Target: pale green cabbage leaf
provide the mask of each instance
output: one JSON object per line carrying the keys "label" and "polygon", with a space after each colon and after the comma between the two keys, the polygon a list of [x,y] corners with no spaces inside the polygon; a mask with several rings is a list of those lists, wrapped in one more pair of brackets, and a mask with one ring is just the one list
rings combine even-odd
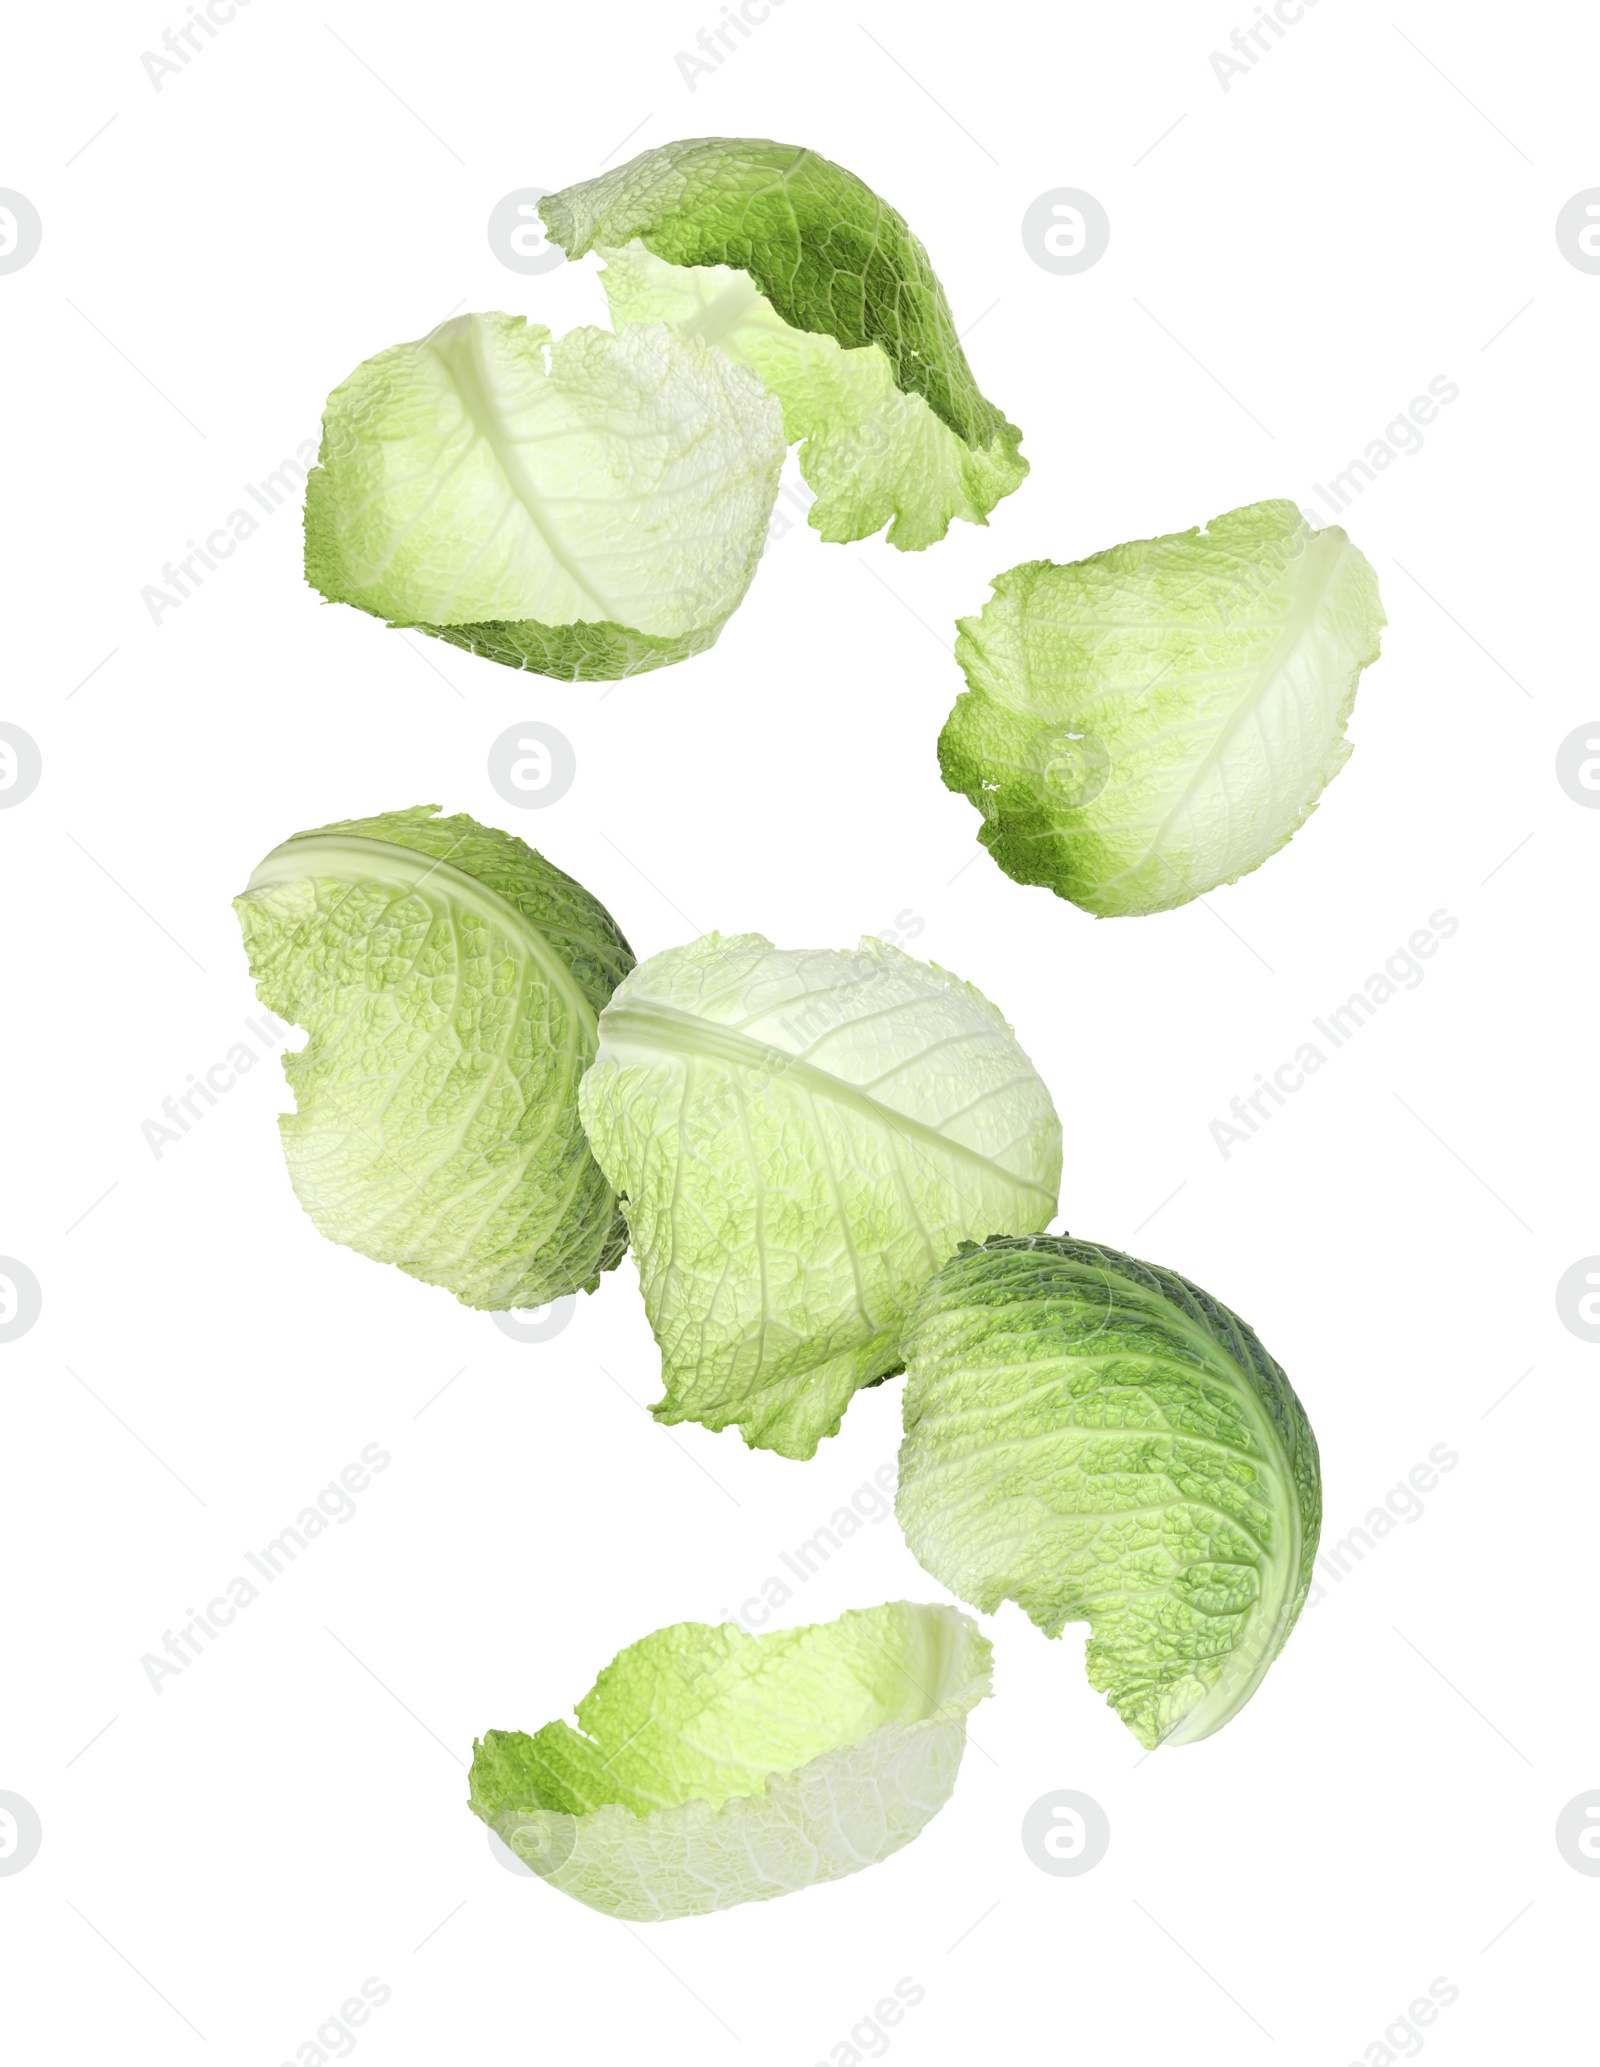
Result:
{"label": "pale green cabbage leaf", "polygon": [[920,1291],[902,1338],[907,1372],[897,1513],[913,1555],[938,1581],[985,1614],[1011,1599],[1051,1638],[1070,1622],[1089,1622],[1088,1677],[1143,1745],[1195,1743],[1225,1725],[1253,1695],[1292,1629],[1309,1591],[1322,1511],[1317,1443],[1290,1383],[1247,1324],[1184,1277],[1092,1243],[1042,1235],[965,1249]]}
{"label": "pale green cabbage leaf", "polygon": [[276,1015],[309,1029],[307,1045],[283,1058],[298,1109],[279,1121],[294,1192],[323,1235],[488,1310],[536,1306],[596,1284],[624,1253],[627,1233],[615,1198],[588,1149],[577,1111],[577,1084],[595,1051],[597,1016],[634,957],[607,911],[582,887],[516,838],[428,805],[299,833],[264,858],[235,904],[260,998]]}
{"label": "pale green cabbage leaf", "polygon": [[675,142],[644,153],[620,167],[545,198],[540,209],[551,239],[575,258],[594,248],[606,263],[602,277],[614,321],[669,321],[753,369],[781,403],[786,436],[801,442],[801,473],[818,495],[808,519],[828,542],[861,539],[889,526],[888,543],[912,551],[941,540],[955,517],[979,523],[1028,473],[1018,450],[1021,433],[978,391],[947,302],[924,248],[898,213],[851,172],[806,149],[755,139],[710,138]]}
{"label": "pale green cabbage leaf", "polygon": [[686,658],[710,646],[746,592],[764,545],[785,448],[779,409],[754,376],[705,344],[660,324],[576,329],[559,338],[517,316],[486,314],[451,318],[422,340],[394,347],[365,362],[328,398],[319,460],[306,485],[305,578],[324,595],[503,663],[569,679],[612,679]]}
{"label": "pale green cabbage leaf", "polygon": [[870,937],[855,951],[780,951],[761,935],[710,936],[649,958],[621,984],[600,1020],[598,1053],[579,1090],[582,1115],[598,1162],[625,1205],[647,1311],[661,1354],[665,1396],[652,1410],[660,1422],[739,1428],[748,1444],[804,1459],[837,1427],[854,1391],[898,1369],[900,1325],[911,1293],[966,1240],[1042,1228],[1054,1214],[1061,1168],[1061,1128],[1048,1092],[1002,1016],[973,986]]}
{"label": "pale green cabbage leaf", "polygon": [[1257,868],[1292,837],[1351,753],[1345,732],[1361,670],[1377,659],[1384,618],[1373,568],[1338,526],[1316,531],[1290,501],[1270,501],[1236,510],[1199,529],[1128,543],[1066,566],[1035,560],[1000,575],[980,616],[959,620],[956,653],[970,686],[957,700],[938,742],[943,780],[981,811],[980,841],[1017,882],[1043,885],[1099,917],[1169,910]]}
{"label": "pale green cabbage leaf", "polygon": [[523,1862],[561,1891],[606,1914],[638,1922],[683,1917],[776,1897],[849,1874],[886,1859],[918,1835],[952,1791],[965,1744],[967,1714],[990,1690],[991,1647],[970,1619],[949,1607],[898,1602],[846,1613],[834,1622],[753,1637],[734,1625],[679,1624],[656,1632],[622,1651],[576,1708],[577,1730],[558,1720],[531,1734],[491,1729],[474,1748],[469,1800],[473,1810]]}

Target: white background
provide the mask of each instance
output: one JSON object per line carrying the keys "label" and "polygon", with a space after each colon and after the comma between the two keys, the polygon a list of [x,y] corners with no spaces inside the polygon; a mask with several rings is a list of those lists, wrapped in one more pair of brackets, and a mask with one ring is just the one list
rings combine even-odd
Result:
{"label": "white background", "polygon": [[[1577,2057],[1599,1886],[1557,1853],[1556,1814],[1600,1778],[1593,1726],[1595,1349],[1561,1326],[1555,1282],[1599,1244],[1592,1193],[1592,857],[1600,826],[1554,780],[1557,745],[1593,717],[1593,388],[1599,283],[1557,250],[1557,209],[1599,179],[1592,108],[1600,30],[1581,13],[1323,0],[1225,91],[1209,60],[1253,7],[928,9],[789,0],[692,93],[674,60],[719,8],[253,3],[157,92],[140,62],[175,14],[106,5],[25,12],[10,27],[0,177],[41,211],[39,256],[4,277],[6,718],[40,743],[43,782],[1,820],[10,984],[2,1252],[37,1272],[43,1318],[0,1354],[5,1663],[0,1782],[40,1814],[39,1856],[0,1884],[5,2034],[19,2060],[316,2062],[315,2032],[372,1975],[392,1994],[355,2036],[369,2061],[849,2062],[851,2032],[903,1975],[927,1991],[891,2038],[906,2067],[993,2057],[1382,2063],[1385,2029],[1441,1975],[1460,1996],[1421,2037],[1440,2063]],[[464,1799],[473,1735],[564,1714],[618,1647],[664,1622],[729,1614],[897,1448],[899,1384],[866,1394],[808,1467],[646,1417],[657,1373],[629,1262],[546,1348],[521,1346],[444,1295],[319,1240],[291,1197],[275,1134],[282,1073],[264,1061],[158,1159],[140,1127],[235,1044],[255,1006],[229,902],[263,852],[304,826],[430,800],[521,832],[604,900],[642,955],[714,926],[815,946],[896,930],[999,1002],[1055,1092],[1068,1144],[1060,1225],[1182,1270],[1245,1314],[1290,1373],[1321,1439],[1330,1543],[1441,1443],[1460,1464],[1309,1612],[1251,1707],[1212,1741],[1147,1759],[1081,1677],[1081,1631],[1052,1646],[1009,1608],[993,1622],[998,1670],[952,1801],[912,1848],[846,1882],[700,1920],[631,1930],[498,1865]],[[1032,477],[993,517],[917,557],[788,530],[712,654],[609,690],[522,676],[317,600],[300,582],[298,512],[286,505],[158,627],[140,591],[316,430],[324,394],[360,360],[465,306],[603,321],[592,262],[529,280],[495,261],[484,223],[508,189],[565,184],[659,142],[704,132],[774,136],[836,157],[901,208],[932,252],[983,387],[1024,430]],[[1441,374],[1460,395],[1343,519],[1377,567],[1392,624],[1355,707],[1353,759],[1305,830],[1257,875],[1166,917],[1097,923],[978,855],[973,810],[939,784],[933,744],[956,690],[951,621],[1019,559],[1067,559],[1277,494],[1303,504]],[[139,1662],[371,1442],[393,1464],[201,1659],[154,1693]],[[1460,927],[1407,990],[1227,1160],[1209,1126],[1441,907]],[[893,1597],[940,1598],[888,1521],[865,1529],[789,1605],[796,1622]],[[488,742],[531,717],[569,735],[579,775],[559,805],[518,814],[487,783]],[[1041,1874],[1018,1839],[1028,1805],[1067,1786],[1106,1806],[1110,1853],[1081,1879]],[[1022,248],[1022,211],[1060,185],[1100,197],[1113,237],[1092,271],[1053,276]]]}

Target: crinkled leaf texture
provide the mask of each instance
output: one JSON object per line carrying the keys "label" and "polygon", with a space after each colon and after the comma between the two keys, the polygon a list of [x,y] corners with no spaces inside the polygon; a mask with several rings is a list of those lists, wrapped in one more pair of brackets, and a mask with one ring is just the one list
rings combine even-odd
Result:
{"label": "crinkled leaf texture", "polygon": [[782,405],[786,435],[801,442],[802,474],[818,495],[808,520],[830,542],[864,538],[890,524],[888,543],[912,551],[942,539],[953,517],[979,523],[1028,473],[1018,451],[1021,433],[977,389],[941,286],[921,245],[899,214],[850,172],[809,150],[762,140],[711,138],[672,143],[543,200],[540,210],[551,237],[574,258],[596,249],[614,321],[667,320],[754,369]]}
{"label": "crinkled leaf texture", "polygon": [[1070,1621],[1089,1621],[1088,1676],[1144,1746],[1198,1742],[1238,1714],[1282,1648],[1309,1591],[1322,1510],[1316,1440],[1288,1380],[1245,1323],[1182,1276],[1091,1243],[1042,1235],[962,1250],[918,1295],[902,1338],[907,1371],[897,1513],[913,1555],[936,1579],[986,1614],[1011,1598],[1052,1638]]}
{"label": "crinkled leaf texture", "polygon": [[554,1721],[533,1734],[492,1730],[475,1746],[469,1804],[512,1851],[560,1890],[607,1914],[638,1922],[683,1917],[790,1893],[881,1862],[917,1836],[952,1791],[965,1743],[967,1714],[990,1690],[991,1646],[968,1618],[950,1607],[899,1602],[845,1613],[837,1621],[755,1637],[733,1625],[680,1624],[658,1631],[621,1652],[575,1709],[579,1729]]}
{"label": "crinkled leaf texture", "polygon": [[959,621],[956,655],[968,679],[938,742],[943,779],[983,813],[979,840],[1017,882],[1044,885],[1099,917],[1167,911],[1257,868],[1292,837],[1351,753],[1344,734],[1362,669],[1377,659],[1384,618],[1373,568],[1337,526],[1315,531],[1290,501],[1271,501],[1236,510],[1199,529],[1125,544],[1070,565],[1030,561],[999,576],[980,616]]}
{"label": "crinkled leaf texture", "polygon": [[1041,1228],[1055,1214],[1062,1132],[1048,1092],[1002,1016],[973,986],[870,937],[855,951],[780,951],[761,935],[711,936],[649,958],[623,983],[600,1019],[599,1052],[580,1089],[580,1107],[597,1160],[625,1204],[649,1319],[662,1353],[665,1396],[652,1410],[660,1421],[739,1427],[748,1444],[804,1459],[836,1431],[853,1391],[899,1369],[899,1327],[909,1295],[966,1240]]}
{"label": "crinkled leaf texture", "polygon": [[634,958],[608,912],[578,884],[516,838],[429,805],[336,824],[295,836],[266,857],[235,904],[260,998],[273,1012],[310,1030],[306,1047],[283,1058],[298,1110],[279,1121],[293,1188],[321,1233],[487,1310],[537,1306],[596,1283],[623,1255],[627,1232],[614,1196],[589,1152],[577,1111],[576,1087],[595,1050],[597,1015]]}
{"label": "crinkled leaf texture", "polygon": [[326,597],[435,635],[505,664],[568,679],[612,679],[685,658],[711,645],[746,591],[764,545],[785,447],[779,408],[754,376],[705,344],[659,324],[573,331],[553,342],[547,329],[501,313],[452,318],[421,341],[394,347],[365,362],[328,398],[320,457],[307,482],[305,578]]}

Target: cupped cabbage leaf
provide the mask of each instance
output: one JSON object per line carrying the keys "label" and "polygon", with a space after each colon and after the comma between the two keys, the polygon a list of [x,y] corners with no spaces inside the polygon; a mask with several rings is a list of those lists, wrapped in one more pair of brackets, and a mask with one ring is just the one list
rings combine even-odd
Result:
{"label": "cupped cabbage leaf", "polygon": [[1037,1229],[1055,1214],[1062,1132],[1048,1092],[1002,1016],[973,986],[870,937],[855,951],[780,951],[761,935],[710,936],[647,959],[621,985],[600,1019],[598,1053],[580,1088],[580,1108],[597,1160],[625,1204],[648,1316],[661,1351],[665,1397],[652,1410],[659,1421],[739,1427],[747,1444],[803,1459],[836,1430],[855,1390],[899,1369],[899,1328],[911,1293],[966,1240]]}
{"label": "cupped cabbage leaf", "polygon": [[1128,543],[1066,566],[1037,560],[1001,573],[981,614],[959,621],[956,654],[968,680],[938,740],[942,778],[982,812],[979,840],[1017,882],[1043,885],[1099,917],[1167,911],[1257,868],[1292,837],[1351,753],[1345,732],[1361,670],[1378,658],[1383,616],[1374,570],[1338,526],[1315,531],[1290,501],[1270,501],[1236,510],[1199,529]]}
{"label": "cupped cabbage leaf", "polygon": [[787,438],[802,441],[799,465],[817,495],[808,520],[828,542],[861,539],[889,526],[888,543],[912,551],[940,540],[954,517],[980,523],[1029,471],[1018,450],[1021,433],[978,391],[944,293],[921,244],[898,213],[852,173],[809,150],[758,139],[707,138],[670,143],[544,199],[540,210],[551,239],[575,258],[593,248],[606,263],[603,279],[614,321],[667,320],[752,368],[781,402]]}
{"label": "cupped cabbage leaf", "polygon": [[1255,1692],[1293,1627],[1309,1590],[1322,1510],[1316,1440],[1288,1380],[1245,1322],[1180,1275],[1085,1241],[1040,1235],[963,1249],[913,1301],[902,1343],[907,1371],[897,1513],[912,1552],[931,1575],[985,1614],[1011,1598],[1052,1638],[1069,1622],[1088,1620],[1087,1675],[1144,1746],[1197,1742],[1231,1720]]}
{"label": "cupped cabbage leaf", "polygon": [[305,578],[327,598],[437,636],[502,663],[566,679],[611,679],[683,659],[710,646],[746,591],[764,545],[785,448],[779,409],[748,369],[661,324],[577,329],[559,338],[517,316],[490,314],[452,318],[419,342],[396,346],[363,363],[328,399],[319,461],[306,484]]}
{"label": "cupped cabbage leaf", "polygon": [[259,997],[275,1013],[310,1030],[306,1047],[284,1057],[298,1109],[279,1121],[294,1191],[322,1234],[483,1308],[534,1307],[596,1283],[623,1255],[627,1233],[614,1196],[589,1152],[577,1111],[577,1082],[595,1052],[597,1016],[634,957],[607,911],[578,884],[515,837],[427,806],[338,823],[295,836],[266,856],[235,903]]}
{"label": "cupped cabbage leaf", "polygon": [[534,1871],[570,1896],[609,1915],[641,1922],[693,1915],[791,1893],[882,1861],[916,1837],[950,1795],[965,1745],[967,1714],[990,1690],[991,1647],[968,1617],[949,1607],[898,1602],[846,1613],[834,1622],[753,1637],[734,1625],[679,1624],[656,1632],[621,1652],[575,1709],[579,1728],[553,1721],[533,1734],[492,1730],[475,1745],[469,1796],[471,1808]]}

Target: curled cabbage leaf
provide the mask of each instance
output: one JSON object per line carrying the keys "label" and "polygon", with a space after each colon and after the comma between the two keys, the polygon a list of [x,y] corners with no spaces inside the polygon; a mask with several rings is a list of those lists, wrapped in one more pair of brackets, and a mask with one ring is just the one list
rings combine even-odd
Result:
{"label": "curled cabbage leaf", "polygon": [[753,369],[782,405],[785,434],[801,442],[800,470],[817,495],[808,519],[826,541],[860,540],[889,525],[888,543],[915,551],[943,538],[953,518],[980,523],[1029,471],[1018,451],[1021,433],[979,392],[929,256],[899,213],[854,174],[809,150],[759,139],[709,138],[675,142],[643,153],[622,166],[545,198],[540,211],[551,238],[575,258],[594,248],[606,263],[602,278],[614,321],[666,320]]}
{"label": "curled cabbage leaf", "polygon": [[911,1551],[936,1580],[986,1614],[1010,1598],[1051,1638],[1069,1622],[1088,1621],[1087,1675],[1143,1745],[1193,1743],[1222,1727],[1250,1700],[1292,1629],[1308,1594],[1322,1513],[1317,1442],[1288,1380],[1245,1322],[1182,1276],[1093,1243],[1041,1235],[965,1248],[924,1287],[912,1305],[903,1339],[907,1375],[897,1512]]}
{"label": "curled cabbage leaf", "polygon": [[275,1014],[310,1030],[305,1047],[283,1058],[298,1110],[279,1119],[293,1189],[321,1234],[485,1309],[532,1307],[595,1285],[623,1254],[627,1234],[615,1197],[589,1152],[577,1111],[577,1082],[595,1052],[597,1015],[634,958],[609,914],[588,892],[517,838],[425,805],[298,834],[266,856],[235,903],[259,997]]}
{"label": "curled cabbage leaf", "polygon": [[575,329],[554,342],[548,329],[502,313],[451,318],[421,341],[396,346],[366,361],[328,398],[319,462],[307,480],[305,578],[324,595],[508,665],[568,679],[613,679],[683,659],[710,646],[745,593],[764,545],[785,448],[779,409],[754,376],[708,346],[660,325]]}
{"label": "curled cabbage leaf", "polygon": [[620,986],[600,1019],[598,1053],[580,1088],[580,1108],[597,1161],[625,1205],[648,1316],[661,1352],[665,1397],[652,1410],[659,1421],[739,1428],[748,1444],[804,1459],[834,1432],[854,1391],[898,1370],[900,1327],[910,1295],[965,1240],[1042,1228],[1056,1212],[1062,1131],[1048,1092],[999,1011],[968,983],[870,937],[855,952],[779,950],[761,935],[710,935],[647,959]]}
{"label": "curled cabbage leaf", "polygon": [[1173,909],[1260,866],[1300,828],[1352,751],[1344,735],[1362,669],[1377,659],[1384,618],[1373,568],[1338,526],[1315,531],[1290,501],[1270,501],[1233,511],[1200,529],[1129,543],[1068,565],[1031,561],[998,576],[982,613],[959,621],[956,654],[968,680],[938,740],[942,778],[983,814],[978,840],[1017,882],[1042,885],[1099,917],[1138,915]]}
{"label": "curled cabbage leaf", "polygon": [[775,1897],[850,1874],[887,1858],[917,1836],[952,1791],[965,1744],[967,1714],[990,1690],[991,1647],[968,1617],[949,1607],[898,1602],[846,1613],[834,1622],[753,1637],[734,1625],[681,1624],[662,1629],[623,1650],[576,1707],[577,1729],[559,1720],[531,1734],[491,1729],[474,1747],[469,1799],[471,1808],[534,1873],[595,1910],[632,1921],[674,1919]]}

